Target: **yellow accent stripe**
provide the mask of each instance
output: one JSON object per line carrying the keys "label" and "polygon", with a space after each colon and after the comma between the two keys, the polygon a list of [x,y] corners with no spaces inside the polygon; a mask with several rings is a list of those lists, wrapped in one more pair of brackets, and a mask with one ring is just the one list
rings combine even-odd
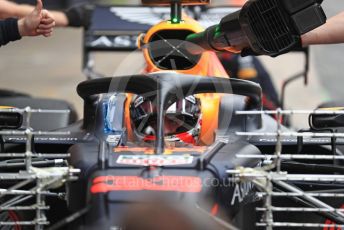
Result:
{"label": "yellow accent stripe", "polygon": [[322,108],[318,110],[334,111],[344,110],[344,107],[333,107],[331,108]]}

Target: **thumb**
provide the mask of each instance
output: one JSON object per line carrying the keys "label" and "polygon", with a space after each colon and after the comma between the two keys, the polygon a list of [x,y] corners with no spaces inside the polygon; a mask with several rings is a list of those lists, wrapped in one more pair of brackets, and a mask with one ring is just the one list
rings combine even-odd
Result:
{"label": "thumb", "polygon": [[43,8],[43,5],[42,0],[37,0],[37,1],[35,9],[36,13],[40,14]]}

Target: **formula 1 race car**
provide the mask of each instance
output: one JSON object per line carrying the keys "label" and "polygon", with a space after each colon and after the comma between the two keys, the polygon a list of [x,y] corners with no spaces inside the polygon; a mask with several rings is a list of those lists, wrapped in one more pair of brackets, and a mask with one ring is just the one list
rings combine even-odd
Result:
{"label": "formula 1 race car", "polygon": [[[65,110],[42,110],[28,107],[23,109],[7,107],[0,110],[1,159],[0,168],[0,226],[4,229],[44,229],[146,229],[303,229],[340,229],[344,226],[343,201],[343,154],[337,146],[344,144],[344,134],[339,133],[344,113],[341,108],[310,111],[262,111],[262,90],[258,84],[248,81],[228,78],[216,55],[211,52],[193,52],[202,48],[228,49],[224,44],[234,44],[232,35],[221,22],[218,31],[225,40],[216,43],[211,29],[205,34],[196,34],[203,31],[197,21],[182,15],[181,4],[204,4],[208,1],[161,1],[144,1],[159,7],[136,8],[113,6],[97,6],[92,13],[89,27],[85,30],[84,69],[90,79],[78,85],[77,92],[84,101],[84,112],[83,119],[64,128],[39,130],[32,128],[31,118],[37,114],[67,114]],[[275,55],[292,50],[296,42],[295,36],[307,32],[306,28],[311,29],[307,23],[300,25],[300,18],[317,15],[312,24],[318,26],[325,21],[319,1],[289,1],[255,0],[247,3],[242,10],[223,20],[232,25],[242,25],[245,29],[238,34],[238,27],[233,28],[245,44],[249,42],[252,52]],[[128,23],[121,31],[116,23],[118,33],[114,35],[111,20],[122,20],[120,15],[135,11],[137,19],[138,10],[142,12],[171,12],[171,18],[145,29],[146,33],[138,38],[146,63],[144,73],[127,76],[101,77],[92,70],[91,52],[127,49],[134,44],[125,29],[144,25],[137,23]],[[281,125],[282,116],[309,112],[310,128],[296,132]],[[208,17],[213,12],[220,12],[218,8],[209,8]],[[263,28],[262,21],[275,24]],[[253,24],[255,17],[260,18],[260,23]],[[204,36],[209,37],[205,44]],[[287,37],[278,36],[280,32]],[[287,30],[275,30],[281,27]]]}

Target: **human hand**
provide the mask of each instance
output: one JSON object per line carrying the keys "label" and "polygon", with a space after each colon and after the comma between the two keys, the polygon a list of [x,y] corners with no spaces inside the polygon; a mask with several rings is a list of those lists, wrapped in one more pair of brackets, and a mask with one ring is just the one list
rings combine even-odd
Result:
{"label": "human hand", "polygon": [[49,11],[45,10],[43,10],[42,13],[42,19],[40,22],[36,31],[39,35],[44,35],[42,36],[48,37],[52,35],[53,29],[55,26],[55,21],[52,15]]}
{"label": "human hand", "polygon": [[18,21],[18,26],[19,32],[21,36],[37,36],[42,35],[46,37],[47,37],[51,36],[53,29],[55,25],[55,21],[50,12],[46,11],[48,10],[43,10],[43,7],[42,0],[37,0],[37,3],[35,8],[30,14],[23,18]]}

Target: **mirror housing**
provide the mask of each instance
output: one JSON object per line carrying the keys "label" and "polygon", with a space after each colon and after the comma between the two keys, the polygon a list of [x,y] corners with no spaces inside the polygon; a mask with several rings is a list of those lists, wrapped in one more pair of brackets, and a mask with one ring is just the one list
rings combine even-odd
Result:
{"label": "mirror housing", "polygon": [[17,112],[1,112],[0,110],[0,130],[5,129],[17,129],[21,127],[23,123],[23,116],[21,113]]}
{"label": "mirror housing", "polygon": [[[325,129],[340,128],[344,127],[344,114],[310,114],[309,119],[310,127],[316,129]],[[320,110],[333,111],[344,111],[344,107],[340,107],[342,108],[323,108]]]}

